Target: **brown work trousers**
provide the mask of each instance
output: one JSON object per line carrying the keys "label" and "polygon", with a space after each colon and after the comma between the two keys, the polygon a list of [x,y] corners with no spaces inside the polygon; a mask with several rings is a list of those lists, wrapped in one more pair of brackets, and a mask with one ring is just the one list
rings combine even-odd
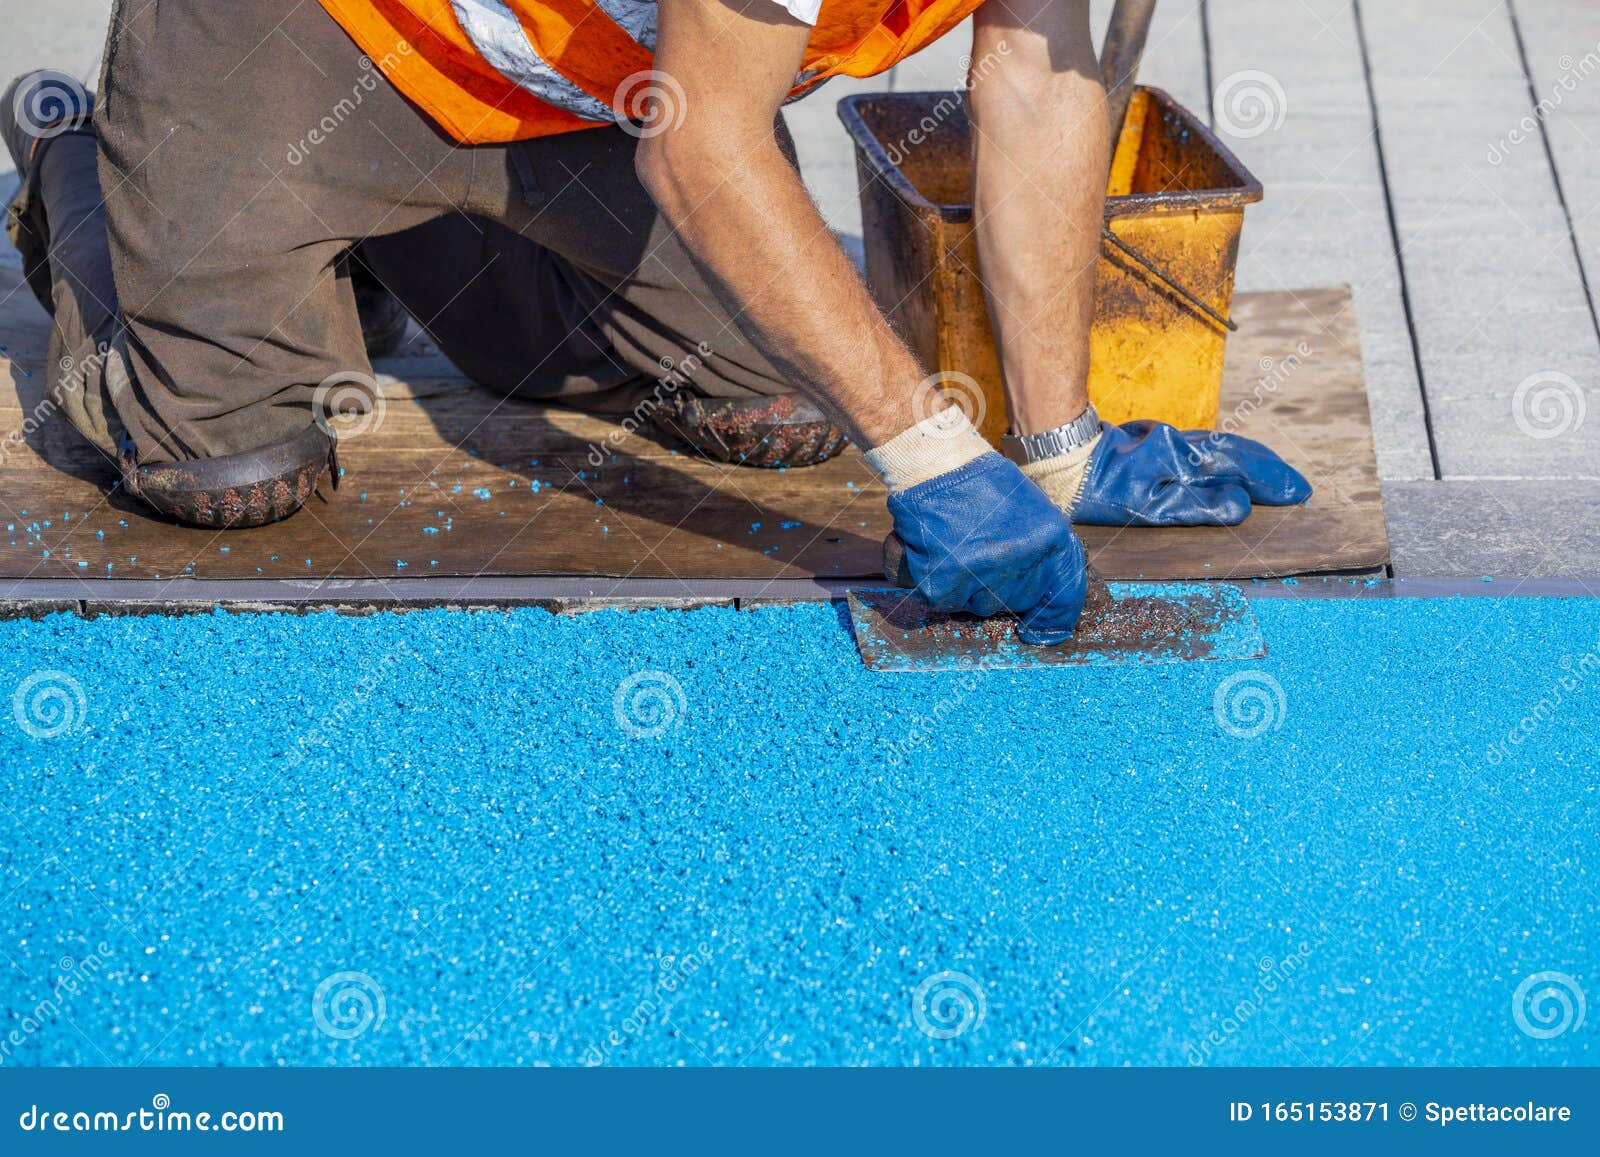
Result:
{"label": "brown work trousers", "polygon": [[209,457],[250,450],[295,435],[310,425],[316,388],[330,378],[370,372],[345,259],[353,248],[458,366],[481,384],[519,398],[555,398],[599,412],[624,412],[670,369],[707,397],[786,394],[792,389],[750,343],[714,296],[634,175],[635,136],[614,125],[504,146],[460,147],[396,92],[314,0],[127,0],[114,6],[91,134],[69,134],[47,141],[26,177],[11,225],[33,285],[56,319],[50,359],[53,387],[78,426],[100,443],[126,428],[143,463]]}

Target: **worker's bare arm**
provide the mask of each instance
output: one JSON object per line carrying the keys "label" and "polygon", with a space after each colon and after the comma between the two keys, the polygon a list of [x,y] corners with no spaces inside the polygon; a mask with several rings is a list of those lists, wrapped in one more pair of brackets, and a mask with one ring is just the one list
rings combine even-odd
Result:
{"label": "worker's bare arm", "polygon": [[1088,340],[1108,162],[1106,110],[1090,32],[1089,0],[989,0],[976,12],[970,83],[976,173],[974,205],[981,270],[999,347],[1014,429],[1033,434],[1071,422],[1087,407]]}
{"label": "worker's bare arm", "polygon": [[655,66],[681,88],[682,109],[661,110],[663,130],[643,138],[636,157],[640,178],[746,334],[781,372],[836,415],[859,443],[873,447],[915,423],[910,400],[923,371],[880,314],[776,142],[773,124],[800,64],[810,29],[768,0],[741,4],[715,0],[661,0]]}

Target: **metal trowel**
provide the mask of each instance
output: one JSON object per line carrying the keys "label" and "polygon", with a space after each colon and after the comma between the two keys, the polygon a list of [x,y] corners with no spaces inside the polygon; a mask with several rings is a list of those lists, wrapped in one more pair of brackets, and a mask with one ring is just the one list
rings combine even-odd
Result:
{"label": "metal trowel", "polygon": [[869,669],[888,672],[967,670],[1070,665],[1138,665],[1205,660],[1245,660],[1266,654],[1261,627],[1238,587],[1214,583],[1105,583],[1091,566],[1085,608],[1074,635],[1062,644],[1045,648],[1024,643],[1016,636],[1016,615],[1003,614],[989,618],[934,612],[913,589],[899,539],[892,534],[885,544],[885,574],[896,588],[855,590],[846,595],[861,659]]}

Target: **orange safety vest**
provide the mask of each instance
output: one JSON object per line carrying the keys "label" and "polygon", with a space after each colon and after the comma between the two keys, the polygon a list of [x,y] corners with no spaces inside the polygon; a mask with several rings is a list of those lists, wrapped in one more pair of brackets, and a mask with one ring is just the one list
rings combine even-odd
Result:
{"label": "orange safety vest", "polygon": [[[640,93],[654,78],[639,76],[652,70],[656,28],[657,0],[319,0],[368,57],[404,95],[427,112],[449,134],[464,144],[499,143],[561,133],[641,117]],[[789,98],[793,99],[834,74],[861,77],[878,74],[941,37],[978,7],[984,0],[824,0]]]}

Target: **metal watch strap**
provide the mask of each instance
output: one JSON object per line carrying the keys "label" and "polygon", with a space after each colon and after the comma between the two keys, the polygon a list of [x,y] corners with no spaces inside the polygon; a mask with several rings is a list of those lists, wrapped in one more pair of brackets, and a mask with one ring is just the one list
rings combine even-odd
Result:
{"label": "metal watch strap", "polygon": [[1008,457],[1020,464],[1038,462],[1077,449],[1090,443],[1100,430],[1100,418],[1091,403],[1078,418],[1061,426],[1035,434],[1017,435],[1007,432],[1002,439],[1002,447]]}

